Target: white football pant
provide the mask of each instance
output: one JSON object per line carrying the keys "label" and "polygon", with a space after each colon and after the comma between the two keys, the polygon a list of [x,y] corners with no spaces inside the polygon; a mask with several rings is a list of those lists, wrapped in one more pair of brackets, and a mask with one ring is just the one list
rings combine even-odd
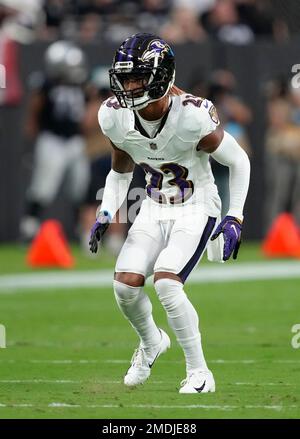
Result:
{"label": "white football pant", "polygon": [[[176,274],[182,282],[167,278],[161,279],[155,282],[155,288],[159,299],[167,314],[168,322],[185,354],[187,372],[197,369],[207,370],[201,344],[201,337],[198,326],[199,321],[197,313],[183,289],[183,284],[192,270],[201,258],[215,226],[217,220],[199,211],[190,216],[187,208],[187,215],[163,221],[150,218],[147,203],[143,203],[139,214],[129,232],[116,264],[116,272],[129,272],[141,274],[146,278],[154,272],[167,272]],[[159,342],[159,331],[152,317],[152,306],[149,298],[143,291],[142,287],[135,288],[115,281],[114,286],[115,297],[121,310],[139,335],[142,346],[150,353]]]}
{"label": "white football pant", "polygon": [[37,139],[35,152],[33,173],[30,186],[28,190],[28,198],[43,205],[48,205],[54,200],[63,181],[66,177],[66,185],[65,189],[72,202],[77,203],[82,200],[86,192],[89,181],[89,167],[88,160],[85,153],[85,147],[84,140],[79,136],[74,136],[68,139],[57,136],[49,132],[43,132]]}

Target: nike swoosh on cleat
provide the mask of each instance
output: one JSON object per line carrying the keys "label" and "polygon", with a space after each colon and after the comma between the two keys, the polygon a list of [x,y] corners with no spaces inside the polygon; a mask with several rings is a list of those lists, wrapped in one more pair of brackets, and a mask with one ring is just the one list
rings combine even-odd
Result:
{"label": "nike swoosh on cleat", "polygon": [[155,357],[153,361],[151,362],[153,363],[148,363],[149,368],[152,368],[153,365],[160,353],[161,352],[158,352]]}
{"label": "nike swoosh on cleat", "polygon": [[204,381],[203,385],[201,387],[197,388],[194,387],[194,388],[198,393],[202,392],[202,391],[204,388],[206,381]]}

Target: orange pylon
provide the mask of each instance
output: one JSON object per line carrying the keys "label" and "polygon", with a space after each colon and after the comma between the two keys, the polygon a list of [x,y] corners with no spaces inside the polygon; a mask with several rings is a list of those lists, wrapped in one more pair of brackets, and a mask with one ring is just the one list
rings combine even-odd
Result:
{"label": "orange pylon", "polygon": [[37,235],[33,241],[28,251],[26,260],[29,265],[33,267],[55,267],[70,268],[74,266],[74,260],[63,232],[61,224],[55,220],[47,220],[42,225]]}
{"label": "orange pylon", "polygon": [[266,257],[289,257],[300,258],[300,233],[297,225],[292,215],[288,213],[282,213],[275,219],[270,228],[262,244],[262,250]]}

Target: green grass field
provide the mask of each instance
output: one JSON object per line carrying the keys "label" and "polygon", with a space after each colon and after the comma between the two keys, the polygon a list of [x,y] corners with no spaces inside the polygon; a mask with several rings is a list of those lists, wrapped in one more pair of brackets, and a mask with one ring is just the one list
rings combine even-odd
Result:
{"label": "green grass field", "polygon": [[[0,418],[237,418],[300,418],[300,349],[293,349],[291,345],[293,324],[300,323],[300,279],[290,279],[262,280],[217,283],[187,284],[186,291],[200,315],[203,344],[208,364],[215,375],[217,390],[215,394],[178,395],[179,383],[185,376],[183,354],[168,326],[165,314],[151,286],[147,288],[153,303],[154,313],[157,323],[169,333],[172,343],[171,349],[158,360],[147,383],[135,389],[128,389],[121,382],[137,343],[136,335],[118,310],[111,288],[55,289],[0,291],[0,323],[5,325],[7,333],[7,349],[0,349]],[[34,271],[26,267],[24,260],[25,250],[14,246],[1,246],[0,251],[0,275]],[[104,253],[100,259],[88,260],[74,246],[73,251],[77,259],[76,270],[92,270],[113,267],[113,259]],[[263,261],[257,245],[243,244],[239,261]]]}

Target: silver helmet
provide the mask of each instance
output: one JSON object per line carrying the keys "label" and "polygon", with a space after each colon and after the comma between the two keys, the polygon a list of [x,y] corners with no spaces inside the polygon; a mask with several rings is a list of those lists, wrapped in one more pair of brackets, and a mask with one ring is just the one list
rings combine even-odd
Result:
{"label": "silver helmet", "polygon": [[88,73],[87,61],[84,52],[72,42],[61,40],[50,45],[45,52],[45,66],[46,74],[49,79],[62,81],[73,84],[82,84],[87,79]]}

